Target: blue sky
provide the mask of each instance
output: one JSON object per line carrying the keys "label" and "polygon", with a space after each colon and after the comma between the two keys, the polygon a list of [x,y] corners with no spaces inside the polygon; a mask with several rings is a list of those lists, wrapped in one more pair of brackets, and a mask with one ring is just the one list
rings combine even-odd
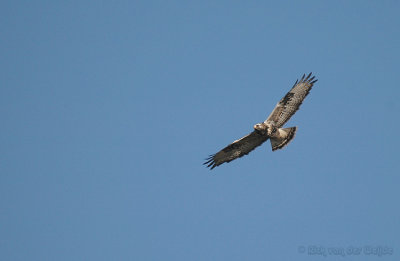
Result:
{"label": "blue sky", "polygon": [[[399,102],[400,34],[399,1],[381,1],[92,1],[3,1],[0,5],[0,75],[1,79],[0,112],[2,124],[0,130],[0,260],[295,260],[326,259],[314,249],[325,249],[328,260],[344,259],[327,251],[362,248],[359,254],[347,253],[347,260],[381,260],[378,255],[368,254],[367,247],[392,249],[382,260],[398,260],[400,248],[399,165]],[[202,165],[204,158],[252,131],[253,124],[263,121],[298,77],[312,71],[319,80],[299,111],[285,126],[298,126],[296,138],[284,150],[272,152],[268,142],[245,157],[210,171]]]}

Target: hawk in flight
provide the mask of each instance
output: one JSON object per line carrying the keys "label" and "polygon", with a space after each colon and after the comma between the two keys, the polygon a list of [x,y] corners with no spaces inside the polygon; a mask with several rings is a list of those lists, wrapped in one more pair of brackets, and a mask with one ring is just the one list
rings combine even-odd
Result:
{"label": "hawk in flight", "polygon": [[311,77],[312,72],[307,76],[303,75],[301,79],[296,81],[291,90],[279,101],[270,115],[265,121],[254,125],[254,131],[229,145],[217,153],[209,156],[204,164],[212,169],[226,162],[229,162],[246,155],[260,145],[269,139],[272,147],[272,151],[283,148],[294,138],[297,128],[297,127],[282,128],[283,126],[299,108],[303,101],[310,91],[316,81],[315,76]]}

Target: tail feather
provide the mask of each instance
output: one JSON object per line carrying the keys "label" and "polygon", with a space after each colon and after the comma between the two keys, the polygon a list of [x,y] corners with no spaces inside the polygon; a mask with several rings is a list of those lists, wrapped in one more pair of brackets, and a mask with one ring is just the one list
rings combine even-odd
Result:
{"label": "tail feather", "polygon": [[297,129],[297,127],[292,127],[288,128],[283,128],[279,129],[280,137],[278,138],[272,138],[270,139],[272,148],[272,151],[276,151],[275,150],[284,148],[285,146],[289,144],[289,143],[295,136]]}

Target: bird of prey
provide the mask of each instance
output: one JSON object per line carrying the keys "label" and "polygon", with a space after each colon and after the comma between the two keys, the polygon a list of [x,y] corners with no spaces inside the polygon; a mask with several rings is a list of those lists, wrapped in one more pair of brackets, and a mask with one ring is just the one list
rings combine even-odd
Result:
{"label": "bird of prey", "polygon": [[283,126],[299,108],[303,101],[310,91],[316,81],[315,76],[311,77],[312,72],[307,76],[303,75],[301,79],[296,81],[291,90],[279,101],[270,115],[265,121],[254,125],[254,131],[238,140],[235,141],[217,153],[209,156],[203,164],[212,169],[226,162],[229,162],[246,155],[260,145],[269,139],[272,147],[272,151],[283,148],[294,138],[297,128],[297,127],[282,128]]}

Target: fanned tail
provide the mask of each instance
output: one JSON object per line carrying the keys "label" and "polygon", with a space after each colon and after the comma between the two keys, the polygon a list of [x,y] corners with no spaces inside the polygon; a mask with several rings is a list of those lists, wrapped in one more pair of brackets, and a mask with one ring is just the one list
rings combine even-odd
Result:
{"label": "fanned tail", "polygon": [[276,151],[275,150],[284,148],[285,146],[289,144],[289,143],[295,136],[297,129],[297,127],[292,127],[288,128],[281,128],[279,129],[280,137],[278,138],[272,138],[270,139],[272,148],[272,151]]}

